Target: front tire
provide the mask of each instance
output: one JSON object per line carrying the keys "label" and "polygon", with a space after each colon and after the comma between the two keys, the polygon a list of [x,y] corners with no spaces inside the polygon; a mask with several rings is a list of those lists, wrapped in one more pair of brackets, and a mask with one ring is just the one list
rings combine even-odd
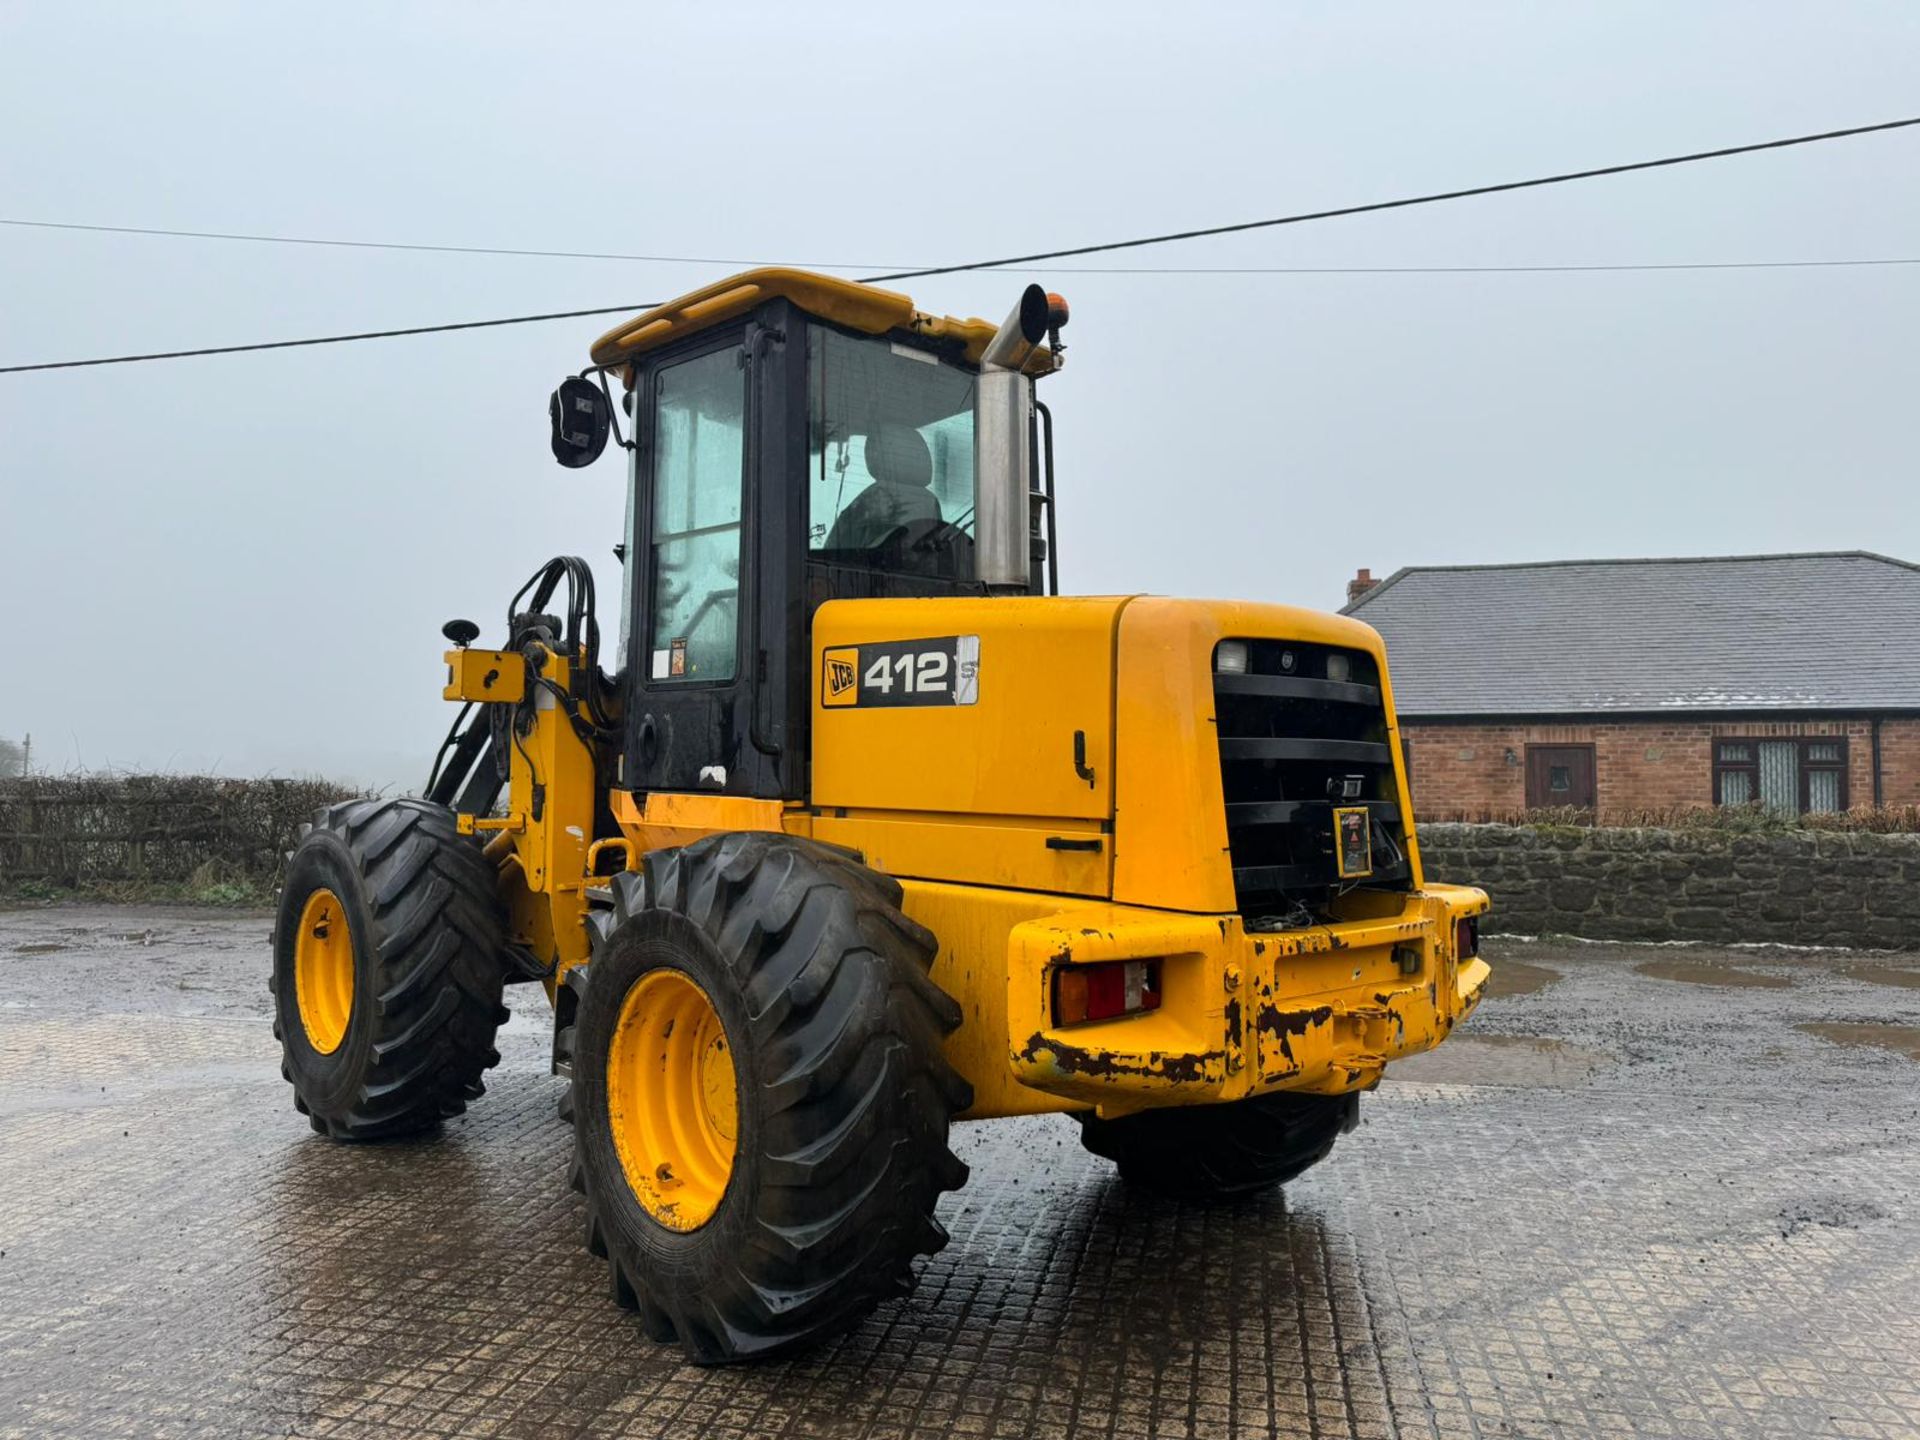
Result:
{"label": "front tire", "polygon": [[1205,1201],[1240,1198],[1283,1184],[1326,1158],[1340,1134],[1357,1124],[1359,1094],[1331,1097],[1280,1093],[1221,1104],[1156,1109],[1107,1121],[1091,1114],[1078,1115],[1084,1148],[1116,1163],[1122,1179],[1129,1185],[1174,1198]]}
{"label": "front tire", "polygon": [[274,1033],[283,1045],[283,1073],[314,1130],[340,1140],[376,1139],[423,1130],[459,1113],[485,1090],[481,1074],[500,1060],[493,1038],[508,1013],[502,1005],[504,921],[493,872],[475,841],[458,833],[452,810],[420,799],[351,801],[325,809],[303,836],[290,860],[274,935]]}
{"label": "front tire", "polygon": [[939,1250],[948,1240],[934,1213],[940,1193],[961,1186],[968,1170],[947,1148],[949,1119],[971,1102],[971,1090],[946,1061],[942,1041],[960,1022],[960,1008],[927,978],[935,937],[901,913],[899,886],[832,849],[780,834],[724,834],[646,857],[644,872],[615,877],[612,910],[599,918],[591,965],[567,976],[579,998],[572,1053],[576,1188],[585,1194],[587,1246],[608,1263],[611,1292],[657,1341],[677,1340],[691,1361],[709,1364],[760,1358],[802,1348],[853,1326],[878,1303],[911,1289],[913,1258]]}

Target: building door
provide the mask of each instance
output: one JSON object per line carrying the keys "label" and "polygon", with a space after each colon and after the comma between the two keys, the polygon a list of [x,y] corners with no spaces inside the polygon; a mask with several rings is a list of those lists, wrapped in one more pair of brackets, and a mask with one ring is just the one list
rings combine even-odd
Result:
{"label": "building door", "polygon": [[1526,749],[1526,803],[1529,808],[1563,807],[1594,808],[1596,798],[1594,748],[1590,745],[1528,745]]}

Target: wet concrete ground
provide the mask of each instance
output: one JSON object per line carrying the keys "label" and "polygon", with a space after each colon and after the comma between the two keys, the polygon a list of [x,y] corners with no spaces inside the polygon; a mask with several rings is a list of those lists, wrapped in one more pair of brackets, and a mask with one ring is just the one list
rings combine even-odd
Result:
{"label": "wet concrete ground", "polygon": [[698,1371],[652,1343],[604,1295],[604,1269],[584,1253],[547,1066],[544,1001],[524,990],[487,1097],[433,1140],[343,1148],[312,1136],[279,1078],[264,996],[268,919],[171,910],[56,909],[0,913],[0,1435],[299,1435],[1673,1437],[1915,1437],[1920,1426],[1920,957],[1496,943],[1497,992],[1461,1035],[1384,1083],[1329,1161],[1278,1196],[1232,1210],[1185,1207],[1132,1195],[1053,1118],[964,1127],[958,1146],[974,1177],[943,1209],[954,1243],[926,1265],[918,1292],[815,1355],[762,1368]]}

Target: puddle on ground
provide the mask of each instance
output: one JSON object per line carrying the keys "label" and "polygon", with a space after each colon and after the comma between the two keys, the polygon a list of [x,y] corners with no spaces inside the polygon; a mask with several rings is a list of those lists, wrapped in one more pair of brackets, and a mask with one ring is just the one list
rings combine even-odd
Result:
{"label": "puddle on ground", "polygon": [[1811,1022],[1799,1024],[1795,1028],[1842,1046],[1887,1050],[1900,1054],[1911,1060],[1920,1061],[1920,1027],[1888,1024],[1840,1022]]}
{"label": "puddle on ground", "polygon": [[1548,1037],[1455,1034],[1434,1050],[1390,1063],[1385,1074],[1388,1079],[1450,1084],[1484,1084],[1555,1088],[1576,1085],[1608,1058],[1604,1053]]}
{"label": "puddle on ground", "polygon": [[1700,961],[1675,959],[1647,961],[1634,967],[1638,974],[1695,985],[1748,988],[1787,988],[1793,983],[1786,977],[1758,973]]}
{"label": "puddle on ground", "polygon": [[1485,992],[1488,998],[1521,996],[1535,993],[1563,978],[1561,972],[1545,967],[1507,959],[1490,961],[1492,973]]}
{"label": "puddle on ground", "polygon": [[1840,973],[1847,978],[1878,985],[1905,988],[1920,988],[1920,967],[1906,968],[1883,965],[1857,965],[1843,968]]}

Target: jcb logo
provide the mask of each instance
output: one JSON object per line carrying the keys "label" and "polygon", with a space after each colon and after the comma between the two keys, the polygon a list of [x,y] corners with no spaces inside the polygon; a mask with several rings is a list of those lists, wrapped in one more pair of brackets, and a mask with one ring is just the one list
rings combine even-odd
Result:
{"label": "jcb logo", "polygon": [[824,651],[821,662],[821,703],[828,707],[850,707],[858,704],[858,647],[844,647]]}

